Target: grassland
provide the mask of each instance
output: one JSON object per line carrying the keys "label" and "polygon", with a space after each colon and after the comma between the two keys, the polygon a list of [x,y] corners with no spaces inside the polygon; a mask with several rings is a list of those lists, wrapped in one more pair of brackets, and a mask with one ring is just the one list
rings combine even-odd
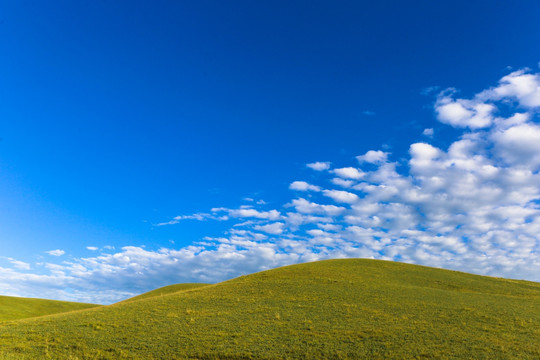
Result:
{"label": "grassland", "polygon": [[5,321],[21,319],[66,312],[94,307],[99,305],[72,302],[48,300],[29,298],[12,297],[4,296],[0,296],[0,322]]}
{"label": "grassland", "polygon": [[412,265],[372,260],[347,259],[326,261],[290,266],[242,277],[221,283],[81,311],[2,323],[0,327],[0,358],[7,359],[306,359],[458,359],[540,359],[540,283],[498,279]]}
{"label": "grassland", "polygon": [[135,296],[123,301],[124,302],[128,302],[145,299],[152,297],[155,297],[167,295],[174,293],[177,293],[181,291],[189,290],[199,288],[203,286],[207,286],[209,284],[199,283],[184,283],[180,284],[176,284],[163,287],[159,288],[137,296]]}

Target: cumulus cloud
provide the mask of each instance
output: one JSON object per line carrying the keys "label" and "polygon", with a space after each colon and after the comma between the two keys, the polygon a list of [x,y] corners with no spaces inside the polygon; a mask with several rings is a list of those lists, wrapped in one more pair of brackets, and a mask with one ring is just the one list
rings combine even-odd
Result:
{"label": "cumulus cloud", "polygon": [[410,151],[411,158],[410,163],[412,168],[418,169],[422,168],[431,169],[437,164],[436,160],[443,156],[443,152],[439,149],[429,144],[425,143],[415,143],[410,146]]}
{"label": "cumulus cloud", "polygon": [[359,179],[363,177],[364,176],[363,172],[359,171],[357,168],[351,167],[344,167],[346,168],[342,168],[334,169],[333,172],[337,175],[342,178],[349,179]]}
{"label": "cumulus cloud", "polygon": [[531,166],[535,167],[540,164],[540,126],[534,123],[528,123],[518,124],[505,129],[501,129],[492,133],[491,139],[496,147],[497,153],[500,157],[506,160],[506,164],[515,165]]}
{"label": "cumulus cloud", "polygon": [[278,235],[283,233],[284,225],[286,224],[278,222],[274,222],[276,223],[272,223],[264,225],[258,225],[253,228],[256,230],[261,231],[270,234]]}
{"label": "cumulus cloud", "polygon": [[335,201],[339,203],[347,203],[351,204],[357,202],[359,198],[356,194],[345,191],[339,190],[324,190],[323,193],[326,196],[331,198]]}
{"label": "cumulus cloud", "polygon": [[437,114],[437,119],[442,122],[457,127],[467,127],[471,129],[476,129],[485,128],[491,126],[497,119],[495,115],[498,109],[496,105],[496,101],[513,101],[522,107],[531,110],[540,107],[540,75],[529,73],[529,69],[523,69],[511,73],[500,80],[498,86],[482,91],[470,99],[454,99],[455,91],[452,89],[441,92],[435,105],[435,110]]}
{"label": "cumulus cloud", "polygon": [[498,86],[487,90],[479,94],[479,98],[490,100],[510,99],[518,102],[522,106],[528,108],[535,108],[540,107],[540,74],[530,74],[528,69],[523,69],[511,73],[501,79]]}
{"label": "cumulus cloud", "polygon": [[348,180],[340,178],[334,178],[330,181],[334,184],[345,188],[349,188],[355,184],[355,182],[351,180]]}
{"label": "cumulus cloud", "polygon": [[446,124],[456,127],[468,127],[472,129],[477,129],[487,127],[491,125],[493,121],[493,114],[495,107],[491,104],[482,102],[478,100],[458,99],[453,99],[453,93],[442,92],[437,101],[435,108],[438,120]]}
{"label": "cumulus cloud", "polygon": [[[539,75],[521,69],[505,77],[495,86],[466,99],[454,99],[455,92],[443,91],[434,104],[437,120],[464,131],[446,147],[437,146],[426,141],[410,144],[408,161],[393,161],[389,153],[373,150],[357,157],[360,167],[346,167],[322,173],[330,178],[315,184],[294,181],[289,188],[296,191],[311,191],[309,200],[301,197],[292,199],[278,209],[268,209],[265,204],[235,208],[215,208],[208,212],[174,218],[170,222],[186,219],[219,220],[227,218],[233,223],[230,229],[216,236],[206,236],[203,242],[177,249],[164,248],[151,250],[140,247],[127,247],[97,256],[31,265],[8,258],[11,267],[0,267],[0,292],[8,294],[108,303],[163,285],[182,282],[216,282],[240,275],[288,264],[332,258],[361,257],[406,262],[489,275],[540,281],[540,144],[538,89]],[[318,162],[307,165],[316,171],[330,170],[330,163]],[[340,186],[346,190],[324,188],[329,184]],[[64,251],[52,250],[52,256]]]}
{"label": "cumulus cloud", "polygon": [[97,251],[98,249],[98,247],[92,246],[87,246],[86,249],[92,251]]}
{"label": "cumulus cloud", "polygon": [[359,156],[357,156],[357,160],[361,163],[365,162],[375,164],[381,163],[386,161],[388,154],[387,152],[370,150],[371,151],[369,151],[363,155]]}
{"label": "cumulus cloud", "polygon": [[296,210],[298,212],[302,214],[322,214],[334,216],[339,214],[346,210],[345,208],[333,205],[322,205],[317,203],[311,202],[303,198],[299,198],[292,201],[292,205]]}
{"label": "cumulus cloud", "polygon": [[61,256],[65,254],[65,251],[63,250],[58,249],[54,250],[46,251],[47,254],[54,256]]}
{"label": "cumulus cloud", "polygon": [[302,181],[294,181],[294,182],[290,184],[289,189],[293,190],[302,191],[319,191],[322,189],[318,186],[312,185],[306,182]]}

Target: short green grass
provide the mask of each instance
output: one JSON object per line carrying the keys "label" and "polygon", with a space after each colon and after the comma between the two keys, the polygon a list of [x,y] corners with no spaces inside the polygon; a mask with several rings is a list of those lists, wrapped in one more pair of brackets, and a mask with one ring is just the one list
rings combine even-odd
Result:
{"label": "short green grass", "polygon": [[0,358],[10,359],[316,359],[540,359],[540,283],[506,280],[399,263],[371,260],[332,260],[289,266],[185,291],[76,312],[10,322],[0,324]]}
{"label": "short green grass", "polygon": [[176,284],[163,287],[153,290],[148,292],[128,299],[122,302],[129,302],[137,300],[146,299],[152,297],[168,295],[174,293],[199,288],[203,286],[207,286],[209,284],[199,283],[184,283],[180,284]]}
{"label": "short green grass", "polygon": [[21,319],[66,312],[94,307],[99,305],[72,302],[39,299],[31,298],[25,298],[4,296],[0,296],[0,322],[5,321]]}

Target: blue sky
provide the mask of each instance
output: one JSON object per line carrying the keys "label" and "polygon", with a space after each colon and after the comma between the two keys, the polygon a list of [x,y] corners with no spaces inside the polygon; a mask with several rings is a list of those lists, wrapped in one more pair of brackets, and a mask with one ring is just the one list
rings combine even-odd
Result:
{"label": "blue sky", "polygon": [[535,235],[540,194],[536,188],[539,161],[538,99],[540,48],[540,5],[535,1],[504,2],[500,1],[263,2],[108,2],[80,1],[33,2],[4,1],[0,5],[0,294],[43,297],[107,303],[162,285],[187,281],[215,282],[242,274],[296,262],[335,257],[371,257],[537,281],[540,268],[539,240]]}

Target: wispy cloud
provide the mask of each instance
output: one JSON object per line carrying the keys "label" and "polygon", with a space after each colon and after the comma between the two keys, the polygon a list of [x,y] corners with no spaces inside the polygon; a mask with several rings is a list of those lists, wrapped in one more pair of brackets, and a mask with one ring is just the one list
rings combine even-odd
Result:
{"label": "wispy cloud", "polygon": [[428,128],[424,129],[422,134],[428,137],[433,137],[434,133],[434,129],[432,128]]}
{"label": "wispy cloud", "polygon": [[21,261],[11,258],[7,258],[8,261],[12,264],[14,268],[22,270],[30,270],[31,268],[30,264],[29,264],[25,262]]}
{"label": "wispy cloud", "polygon": [[65,254],[65,251],[63,250],[58,249],[54,250],[46,251],[46,253],[52,256],[61,256]]}
{"label": "wispy cloud", "polygon": [[[213,208],[212,212],[217,214],[222,213],[226,213],[229,217],[236,218],[252,218],[272,220],[276,220],[280,218],[280,212],[274,209],[267,211],[261,211],[254,209],[250,207],[243,208],[236,209],[220,208]],[[227,218],[222,216],[217,219],[225,219]]]}
{"label": "wispy cloud", "polygon": [[157,226],[173,225],[177,224],[183,220],[192,220],[203,221],[211,219],[212,220],[217,220],[219,221],[228,220],[228,216],[216,216],[215,214],[205,213],[195,213],[197,214],[186,215],[182,215],[176,216],[171,220],[164,222],[159,223],[154,225]]}

